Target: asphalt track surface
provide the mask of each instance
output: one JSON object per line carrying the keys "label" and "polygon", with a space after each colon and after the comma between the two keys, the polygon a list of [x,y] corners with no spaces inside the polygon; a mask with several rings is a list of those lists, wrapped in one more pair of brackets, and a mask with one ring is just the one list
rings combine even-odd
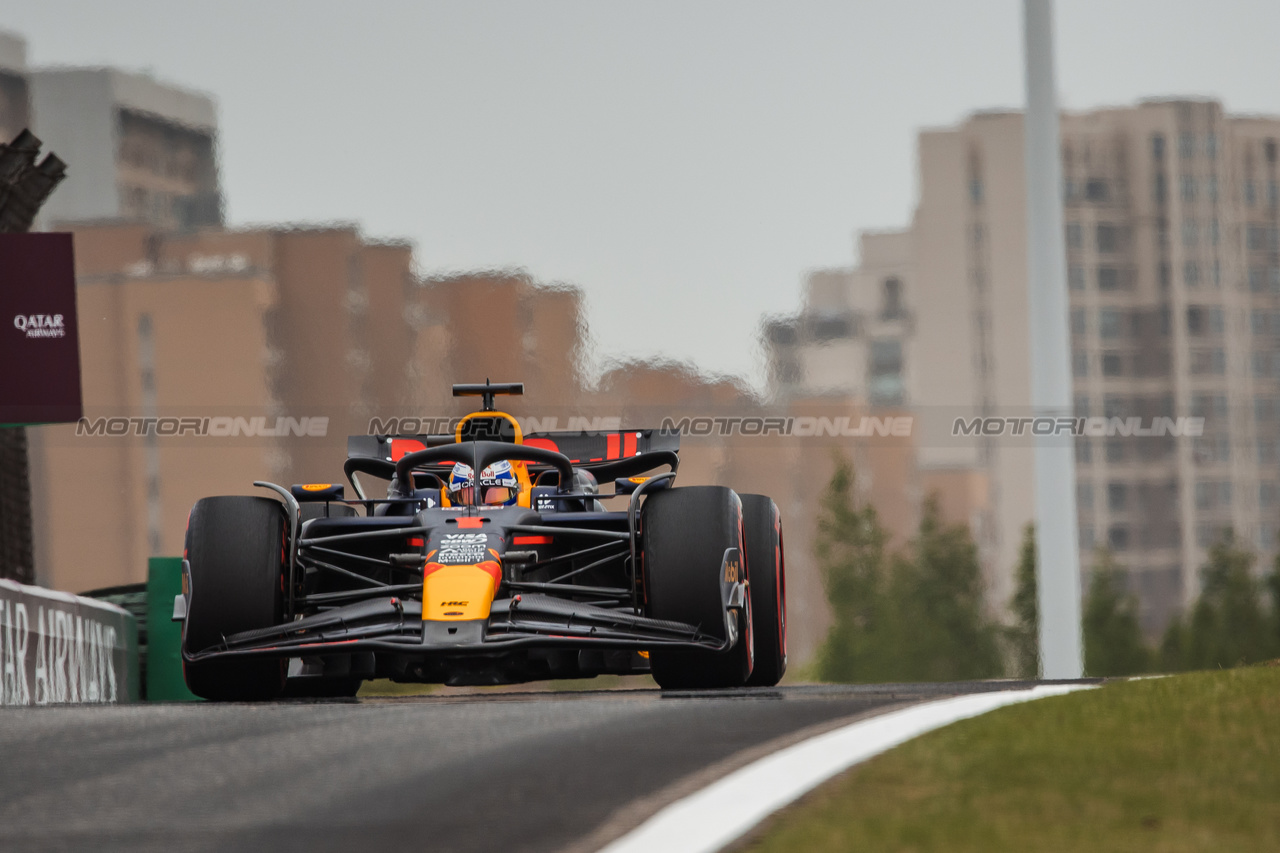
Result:
{"label": "asphalt track surface", "polygon": [[630,829],[661,807],[774,749],[864,715],[929,699],[1016,685],[978,682],[946,685],[809,686],[737,691],[661,693],[656,690],[496,693],[327,702],[299,701],[255,705],[165,704],[0,710],[0,850],[271,850],[590,851]]}

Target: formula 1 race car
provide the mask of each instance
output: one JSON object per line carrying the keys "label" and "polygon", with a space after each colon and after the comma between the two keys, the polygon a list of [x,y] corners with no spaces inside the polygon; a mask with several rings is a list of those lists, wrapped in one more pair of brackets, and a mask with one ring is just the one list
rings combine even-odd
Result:
{"label": "formula 1 race car", "polygon": [[[175,599],[173,619],[182,621],[185,681],[193,692],[210,700],[264,700],[284,696],[353,696],[363,680],[483,685],[649,672],[661,687],[690,689],[775,685],[786,668],[785,571],[780,513],[771,499],[716,486],[675,486],[680,436],[656,430],[523,434],[517,419],[493,407],[496,394],[523,394],[523,384],[454,385],[454,396],[481,396],[482,408],[460,419],[453,435],[351,436],[344,471],[357,497],[347,501],[341,482],[282,486],[256,481],[278,497],[209,496],[194,504],[187,525],[182,594]],[[386,498],[368,497],[360,476],[386,480]]]}

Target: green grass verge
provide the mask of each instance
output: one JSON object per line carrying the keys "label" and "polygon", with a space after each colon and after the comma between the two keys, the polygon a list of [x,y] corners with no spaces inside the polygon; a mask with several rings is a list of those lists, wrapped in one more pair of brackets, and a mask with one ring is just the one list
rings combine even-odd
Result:
{"label": "green grass verge", "polygon": [[924,735],[849,771],[777,817],[743,847],[752,851],[1137,851],[1280,851],[1280,667],[1271,666],[1109,684],[1101,688],[1012,706]]}

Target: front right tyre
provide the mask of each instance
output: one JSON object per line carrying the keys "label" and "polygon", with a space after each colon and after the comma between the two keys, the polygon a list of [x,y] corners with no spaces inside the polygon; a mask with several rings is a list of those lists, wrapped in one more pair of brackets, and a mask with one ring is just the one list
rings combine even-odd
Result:
{"label": "front right tyre", "polygon": [[[264,497],[223,496],[200,499],[192,509],[188,523],[185,554],[189,567],[190,599],[183,634],[183,649],[194,654],[220,643],[223,637],[243,631],[270,627],[283,622],[285,574],[287,554],[286,521],[282,504]],[[184,660],[184,675],[188,688],[197,695],[213,701],[262,701],[280,697],[285,686],[285,659],[239,658],[194,662]]]}
{"label": "front right tyre", "polygon": [[[721,568],[726,549],[736,548],[743,552],[741,501],[731,489],[717,486],[691,486],[658,491],[646,497],[642,509],[643,565],[648,616],[696,625],[704,633],[725,639],[725,614],[721,591]],[[753,653],[750,602],[733,616],[737,621],[737,642],[725,652],[652,648],[650,652],[651,674],[663,689],[694,689],[744,686],[751,674]]]}

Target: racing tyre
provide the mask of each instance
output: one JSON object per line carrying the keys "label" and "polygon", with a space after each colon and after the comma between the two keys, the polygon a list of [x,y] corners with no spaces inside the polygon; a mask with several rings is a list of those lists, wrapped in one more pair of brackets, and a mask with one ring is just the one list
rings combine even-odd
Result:
{"label": "racing tyre", "polygon": [[[741,502],[731,489],[715,486],[698,486],[670,489],[647,496],[642,511],[644,581],[647,598],[647,613],[650,617],[698,625],[704,632],[724,639],[725,625],[720,573],[726,548],[742,548]],[[664,689],[694,689],[744,686],[752,670],[752,640],[750,604],[738,614],[738,641],[726,652],[691,650],[653,649],[650,654],[651,672],[657,684]]]}
{"label": "racing tyre", "polygon": [[[285,555],[285,517],[281,504],[269,498],[226,496],[205,498],[194,504],[189,520],[185,546],[190,578],[190,602],[184,628],[184,651],[195,653],[209,647],[226,635],[273,626],[282,622]],[[279,698],[285,683],[286,661],[248,658],[192,663],[184,660],[184,676],[189,689],[198,696],[214,701],[251,701]]]}
{"label": "racing tyre", "polygon": [[780,514],[775,503],[766,495],[740,495],[743,513],[744,534],[754,637],[754,666],[747,684],[753,686],[775,686],[785,673],[787,662],[786,629],[785,568]]}

